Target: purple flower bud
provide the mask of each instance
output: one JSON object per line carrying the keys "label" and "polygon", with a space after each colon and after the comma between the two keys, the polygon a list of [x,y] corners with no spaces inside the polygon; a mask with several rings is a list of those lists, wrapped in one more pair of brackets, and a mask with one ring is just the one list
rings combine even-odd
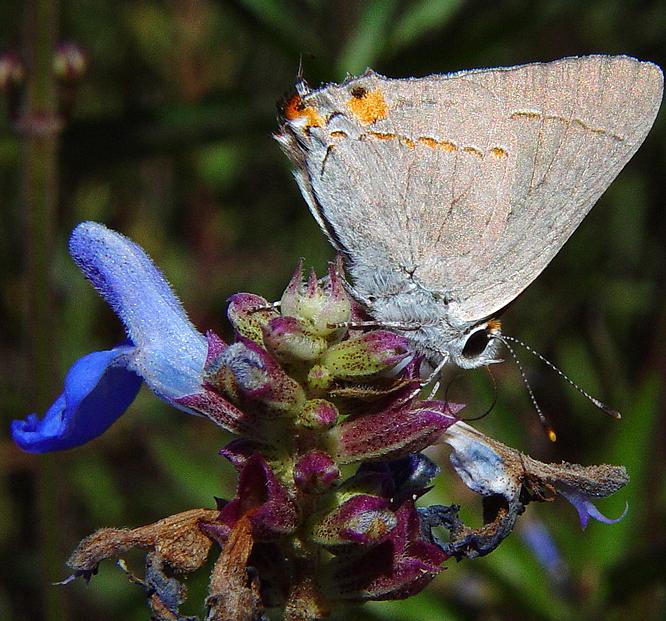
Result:
{"label": "purple flower bud", "polygon": [[222,354],[228,346],[216,333],[209,329],[206,333],[207,346],[208,346],[207,356],[205,364],[205,371],[214,370],[216,366],[219,366]]}
{"label": "purple flower bud", "polygon": [[53,59],[53,65],[54,71],[57,77],[64,82],[73,83],[78,81],[86,74],[89,64],[87,55],[83,48],[76,43],[70,41],[60,43],[57,47]]}
{"label": "purple flower bud", "polygon": [[326,340],[311,333],[302,322],[294,317],[276,317],[263,327],[264,344],[279,362],[314,361],[326,350],[328,344]]}
{"label": "purple flower bud", "polygon": [[233,465],[236,470],[240,472],[246,463],[249,457],[256,453],[260,452],[260,446],[251,440],[246,438],[236,438],[227,444],[224,448],[219,451],[219,454],[224,457]]}
{"label": "purple flower bud", "polygon": [[254,540],[269,541],[294,532],[298,524],[298,517],[296,508],[285,489],[275,476],[270,467],[260,455],[256,453],[248,458],[239,475],[236,497],[221,508],[217,521],[206,531],[223,540],[239,519],[246,514],[251,518]]}
{"label": "purple flower bud", "polygon": [[230,370],[241,393],[252,402],[259,402],[264,406],[263,413],[269,416],[277,416],[287,414],[293,414],[298,411],[305,401],[304,391],[298,383],[287,375],[273,358],[263,349],[254,342],[241,337],[240,341],[229,346],[224,353],[223,366]]}
{"label": "purple flower bud", "polygon": [[306,401],[301,412],[298,416],[298,423],[303,427],[315,430],[323,430],[328,429],[334,425],[339,415],[338,410],[332,403],[323,399],[313,399]]}
{"label": "purple flower bud", "polygon": [[313,449],[300,457],[294,469],[294,481],[297,487],[303,492],[311,494],[318,494],[322,493],[330,488],[340,476],[340,472],[333,458],[323,451]]}
{"label": "purple flower bud", "polygon": [[362,555],[340,555],[332,559],[326,568],[323,583],[329,598],[356,601],[402,599],[418,593],[441,571],[441,564],[448,558],[437,546],[421,539],[419,517],[412,501],[406,501],[395,513],[397,524],[390,532],[386,541],[372,548]]}
{"label": "purple flower bud", "polygon": [[463,406],[456,404],[450,404],[439,401],[421,401],[415,409],[401,407],[353,417],[346,420],[334,430],[338,435],[338,447],[337,454],[339,463],[379,459],[393,459],[411,453],[418,452],[430,445],[436,443],[440,436],[453,424],[457,421],[456,415]]}
{"label": "purple flower bud", "polygon": [[[350,321],[351,317],[352,301],[345,289],[343,283],[341,276],[341,261],[337,264],[329,263],[328,270],[328,280],[326,292],[328,299],[328,303],[325,311],[320,318],[321,323],[316,326],[319,330],[323,330],[333,324],[338,324]],[[327,321],[327,325],[323,325],[323,321]]]}
{"label": "purple flower bud", "polygon": [[283,316],[292,316],[304,322],[316,336],[327,337],[338,331],[337,325],[349,321],[351,310],[351,300],[344,290],[341,280],[334,266],[330,266],[328,282],[322,286],[318,283],[315,273],[311,272],[306,286],[303,285],[302,263],[300,261],[291,280],[281,299],[281,308]]}
{"label": "purple flower bud", "polygon": [[175,403],[205,416],[215,423],[229,432],[245,435],[254,435],[258,426],[256,416],[243,411],[225,399],[217,392],[204,387],[200,392],[175,399]]}
{"label": "purple flower bud", "polygon": [[238,335],[252,341],[263,347],[263,335],[262,328],[271,320],[279,316],[276,310],[274,310],[269,302],[260,296],[248,293],[240,293],[231,296],[229,299],[229,305],[227,311],[227,316],[235,331]]}
{"label": "purple flower bud", "polygon": [[330,388],[333,383],[334,379],[329,370],[324,366],[317,364],[312,367],[308,373],[307,382],[309,389],[316,393],[325,393]]}
{"label": "purple flower bud", "polygon": [[344,341],[328,349],[322,358],[321,362],[330,372],[337,379],[349,380],[374,376],[393,367],[410,355],[409,344],[406,338],[389,331],[377,330]]}
{"label": "purple flower bud", "polygon": [[226,365],[226,353],[228,346],[223,340],[212,331],[208,331],[206,335],[208,350],[203,375],[203,384],[218,393],[225,396],[232,401],[238,402],[240,395],[237,385],[232,372]]}
{"label": "purple flower bud", "polygon": [[320,544],[333,547],[351,544],[357,544],[365,546],[378,544],[385,540],[398,523],[395,515],[389,508],[389,499],[368,495],[355,495],[347,500],[313,527],[311,537],[313,541]]}
{"label": "purple flower bud", "polygon": [[290,281],[281,298],[280,308],[283,316],[289,316],[298,317],[299,303],[300,294],[302,289],[303,273],[303,260],[300,259]]}

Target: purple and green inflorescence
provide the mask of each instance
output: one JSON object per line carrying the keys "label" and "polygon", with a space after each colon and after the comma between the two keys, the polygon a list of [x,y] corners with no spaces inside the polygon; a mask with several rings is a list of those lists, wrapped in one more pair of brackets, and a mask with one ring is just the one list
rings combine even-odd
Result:
{"label": "purple and green inflorescence", "polygon": [[[123,236],[96,223],[86,222],[74,229],[69,250],[76,263],[125,324],[127,339],[112,349],[91,353],[75,362],[65,378],[64,390],[41,419],[34,414],[12,424],[13,439],[23,450],[40,453],[77,447],[100,435],[129,407],[143,382],[162,400],[185,412],[201,415],[237,437],[220,451],[239,472],[236,496],[214,508],[192,509],[136,529],[103,529],[83,540],[68,562],[75,575],[90,579],[100,561],[139,546],[148,553],[143,584],[155,620],[187,620],[178,611],[186,590],[176,577],[201,568],[214,544],[221,550],[211,573],[206,620],[261,620],[267,608],[282,609],[287,620],[323,619],[340,603],[405,598],[422,590],[442,569],[447,558],[472,558],[489,553],[509,534],[527,502],[563,496],[575,505],[584,526],[590,517],[607,522],[590,501],[616,492],[628,480],[622,467],[540,463],[484,435],[458,419],[462,405],[420,398],[422,362],[403,337],[382,329],[362,330],[353,327],[365,318],[362,309],[347,295],[338,262],[321,281],[313,273],[304,281],[300,264],[278,305],[246,292],[231,297],[227,315],[236,335],[229,344],[213,333],[201,334],[192,325],[165,279],[141,248]],[[440,443],[452,446],[451,464],[467,486],[483,497],[485,525],[475,530],[460,522],[456,506],[416,506],[416,500],[428,491],[440,469],[419,451]]]}

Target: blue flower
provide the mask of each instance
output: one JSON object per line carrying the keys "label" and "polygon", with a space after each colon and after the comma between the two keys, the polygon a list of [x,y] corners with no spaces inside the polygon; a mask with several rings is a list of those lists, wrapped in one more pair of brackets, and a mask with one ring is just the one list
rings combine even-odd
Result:
{"label": "blue flower", "polygon": [[201,392],[203,369],[207,354],[206,338],[194,328],[166,280],[141,248],[122,235],[94,222],[84,222],[77,226],[70,239],[69,249],[74,261],[123,322],[129,339],[112,349],[88,354],[74,363],[66,376],[63,391],[40,420],[36,414],[12,422],[12,435],[16,443],[26,451],[40,453],[76,447],[100,435],[127,409],[134,399],[143,380],[156,395],[178,408],[191,412],[177,401],[181,398]]}

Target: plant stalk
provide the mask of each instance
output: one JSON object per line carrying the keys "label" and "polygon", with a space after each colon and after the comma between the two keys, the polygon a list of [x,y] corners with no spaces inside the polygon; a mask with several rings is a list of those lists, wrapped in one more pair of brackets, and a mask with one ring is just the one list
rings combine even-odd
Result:
{"label": "plant stalk", "polygon": [[[58,147],[61,122],[58,113],[57,86],[53,69],[53,58],[58,36],[58,4],[56,0],[26,0],[24,7],[23,55],[26,65],[26,91],[17,126],[22,138],[23,175],[22,186],[25,231],[26,303],[25,332],[27,343],[29,369],[28,392],[31,403],[43,410],[53,398],[54,361],[58,360],[55,351],[51,272],[53,261],[52,242],[54,234],[58,189]],[[51,585],[62,573],[59,537],[61,526],[58,505],[60,479],[55,459],[46,455],[39,458],[37,477],[37,495],[42,594],[42,618],[48,621],[65,620],[63,591]]]}

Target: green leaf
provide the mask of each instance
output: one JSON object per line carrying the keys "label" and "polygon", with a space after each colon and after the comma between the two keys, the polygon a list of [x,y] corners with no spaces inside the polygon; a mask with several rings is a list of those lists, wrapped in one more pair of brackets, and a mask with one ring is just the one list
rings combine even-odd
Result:
{"label": "green leaf", "polygon": [[444,601],[427,590],[417,595],[401,601],[391,601],[369,602],[363,606],[371,613],[374,618],[384,621],[410,621],[418,619],[427,619],[453,621],[461,620],[462,616],[456,615],[452,607],[446,605]]}
{"label": "green leaf", "polygon": [[175,443],[164,438],[155,437],[151,446],[152,453],[170,479],[175,483],[182,498],[193,507],[209,507],[214,506],[214,497],[226,497],[233,496],[233,481],[235,477],[230,466],[214,454],[211,459],[205,459],[197,460],[193,458],[193,448],[181,442]]}
{"label": "green leaf", "polygon": [[645,381],[635,393],[613,438],[611,450],[607,451],[607,456],[613,463],[625,465],[631,478],[629,484],[610,499],[598,507],[610,517],[615,517],[621,513],[626,502],[629,506],[629,513],[620,523],[613,525],[591,524],[585,536],[589,539],[588,544],[595,554],[598,564],[606,566],[629,553],[635,544],[636,538],[642,537],[646,505],[650,501],[648,483],[654,475],[655,463],[650,457],[658,417],[660,413],[660,381],[653,375]]}
{"label": "green leaf", "polygon": [[375,64],[386,44],[390,20],[395,12],[396,0],[372,0],[364,3],[364,8],[357,21],[356,26],[340,55],[338,62],[338,73],[342,78],[348,73],[357,74],[362,72],[371,65]]}
{"label": "green leaf", "polygon": [[75,462],[68,478],[74,488],[76,496],[84,502],[94,525],[106,525],[126,522],[127,510],[124,496],[113,477],[113,468],[103,454],[93,454],[89,452]]}
{"label": "green leaf", "polygon": [[309,51],[316,54],[318,46],[316,40],[312,35],[312,29],[307,27],[306,21],[283,0],[239,0],[239,3],[257,19],[271,30],[279,35],[284,40],[294,42],[294,47]]}
{"label": "green leaf", "polygon": [[397,22],[390,36],[390,51],[394,54],[398,50],[409,45],[429,32],[444,26],[463,4],[462,0],[423,0],[409,7]]}

